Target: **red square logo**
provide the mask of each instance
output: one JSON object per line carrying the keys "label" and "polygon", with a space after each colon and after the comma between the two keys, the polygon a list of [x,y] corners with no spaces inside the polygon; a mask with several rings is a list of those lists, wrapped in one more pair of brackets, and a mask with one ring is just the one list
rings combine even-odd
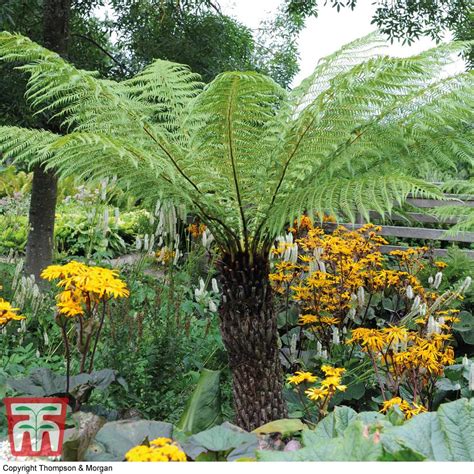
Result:
{"label": "red square logo", "polygon": [[11,453],[15,456],[61,456],[62,447],[68,402],[67,398],[52,397],[48,398],[16,397],[3,398],[6,409],[8,424],[8,430]]}

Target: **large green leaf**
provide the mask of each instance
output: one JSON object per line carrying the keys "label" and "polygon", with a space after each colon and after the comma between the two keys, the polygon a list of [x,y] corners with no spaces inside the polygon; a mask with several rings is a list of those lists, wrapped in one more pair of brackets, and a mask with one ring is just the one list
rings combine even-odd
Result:
{"label": "large green leaf", "polygon": [[[312,442],[301,449],[293,452],[269,451],[257,451],[257,459],[261,461],[375,461],[381,456],[383,452],[381,443],[377,441],[373,435],[364,435],[364,425],[359,419],[351,423],[341,436],[331,439],[313,438]],[[305,439],[309,442],[309,437]]]}
{"label": "large green leaf", "polygon": [[441,405],[438,411],[418,415],[401,426],[392,428],[382,435],[382,442],[387,449],[393,451],[406,446],[428,458],[435,461],[474,461],[474,399],[461,399],[456,401]]}
{"label": "large green leaf", "polygon": [[471,312],[465,311],[461,311],[458,316],[460,320],[459,322],[454,324],[453,327],[455,331],[459,332],[463,340],[468,344],[474,344],[474,317]]}
{"label": "large green leaf", "polygon": [[307,426],[298,419],[293,419],[289,418],[287,419],[282,419],[273,421],[261,426],[253,431],[255,433],[260,435],[263,434],[280,433],[282,436],[286,436],[302,430]]}
{"label": "large green leaf", "polygon": [[[26,377],[16,379],[12,378],[7,379],[7,384],[20,394],[38,397],[44,397],[66,393],[66,376],[55,373],[48,368],[38,368],[31,371],[29,375]],[[80,400],[87,399],[87,395],[93,389],[104,390],[112,384],[116,383],[122,385],[125,389],[127,386],[125,380],[117,374],[117,372],[111,369],[103,369],[89,374],[83,373],[69,378],[69,393],[76,399]]]}
{"label": "large green leaf", "polygon": [[125,420],[106,423],[98,432],[94,440],[89,446],[84,457],[84,461],[120,461],[124,460],[126,452],[135,446],[142,444],[145,439],[152,440],[159,437],[166,437],[171,438],[173,433],[173,427],[170,423],[145,420]]}
{"label": "large green leaf", "polygon": [[215,371],[204,369],[201,372],[197,385],[192,395],[188,400],[184,411],[177,425],[177,428],[188,434],[194,434],[206,430],[222,423],[220,384],[220,371]]}
{"label": "large green leaf", "polygon": [[189,437],[186,442],[182,444],[184,450],[191,458],[195,459],[204,453],[229,453],[236,448],[245,448],[246,452],[248,445],[255,443],[256,448],[257,435],[247,432],[227,422],[220,425]]}

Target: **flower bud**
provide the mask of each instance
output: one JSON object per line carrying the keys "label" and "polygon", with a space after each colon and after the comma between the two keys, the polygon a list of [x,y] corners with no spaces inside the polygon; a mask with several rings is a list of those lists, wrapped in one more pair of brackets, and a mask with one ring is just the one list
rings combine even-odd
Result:
{"label": "flower bud", "polygon": [[135,247],[137,251],[141,250],[142,246],[142,242],[140,238],[140,237],[137,236],[136,239]]}
{"label": "flower bud", "polygon": [[365,303],[365,291],[363,287],[361,287],[363,286],[359,287],[357,291],[357,295],[359,307],[363,307]]}
{"label": "flower bud", "polygon": [[411,310],[412,312],[416,312],[418,309],[419,311],[421,299],[419,295],[417,295],[413,300],[413,302]]}
{"label": "flower bud", "polygon": [[217,280],[214,278],[212,278],[211,283],[212,289],[215,294],[219,293],[219,289],[218,287]]}
{"label": "flower bud", "polygon": [[472,282],[472,279],[469,275],[464,281],[460,289],[461,294],[462,293],[466,291],[470,286]]}
{"label": "flower bud", "polygon": [[414,294],[413,289],[411,285],[407,285],[409,286],[406,289],[406,295],[408,299],[412,299],[414,298]]}
{"label": "flower bud", "polygon": [[438,272],[435,277],[433,285],[433,288],[438,289],[441,283],[443,274],[441,273],[443,272]]}

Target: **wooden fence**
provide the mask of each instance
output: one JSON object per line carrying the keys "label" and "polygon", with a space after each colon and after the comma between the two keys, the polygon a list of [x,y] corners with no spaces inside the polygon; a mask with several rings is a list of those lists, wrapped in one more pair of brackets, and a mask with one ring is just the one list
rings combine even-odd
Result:
{"label": "wooden fence", "polygon": [[[448,235],[447,230],[424,227],[415,227],[409,226],[410,223],[435,224],[448,224],[452,225],[458,222],[456,218],[439,219],[434,216],[421,212],[407,212],[403,216],[395,213],[389,216],[390,221],[406,224],[404,225],[382,225],[381,236],[394,237],[408,239],[418,239],[428,241],[441,241],[465,243],[474,243],[474,232],[461,232],[455,235]],[[434,199],[408,198],[406,202],[415,208],[424,209],[431,209],[442,206],[463,206],[474,207],[474,196],[463,196],[448,194],[445,197],[458,199],[456,201],[438,200]],[[409,246],[395,245],[383,245],[381,249],[383,253],[389,253],[390,251],[406,249]],[[446,256],[448,251],[447,249],[432,248],[434,256]],[[359,218],[357,224],[343,224],[344,226],[354,229],[360,228],[364,223],[363,219]],[[381,218],[380,214],[370,211],[371,220],[376,221]],[[474,250],[462,249],[469,257],[474,259]],[[334,228],[334,224],[329,226]]]}

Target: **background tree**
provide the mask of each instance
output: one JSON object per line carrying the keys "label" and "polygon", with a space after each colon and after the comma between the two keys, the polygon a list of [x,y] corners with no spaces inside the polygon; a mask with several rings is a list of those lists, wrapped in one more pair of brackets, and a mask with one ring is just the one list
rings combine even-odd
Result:
{"label": "background tree", "polygon": [[[277,44],[263,50],[257,44],[250,30],[233,19],[222,14],[218,4],[208,0],[131,2],[120,0],[111,0],[110,5],[115,13],[115,20],[98,19],[95,15],[97,7],[106,4],[101,0],[72,0],[68,1],[36,0],[7,0],[0,5],[0,29],[23,33],[67,58],[79,68],[97,70],[102,77],[124,78],[139,70],[155,58],[160,58],[188,64],[208,81],[224,70],[244,70],[253,69],[269,72],[284,85],[288,85],[297,70],[296,46],[289,47],[289,38],[280,45],[286,50],[282,54]],[[41,270],[51,262],[53,251],[53,235],[57,184],[54,172],[44,173],[39,164],[34,170],[25,267],[26,274],[33,274],[38,282]],[[24,100],[26,82],[21,72],[8,65],[1,65],[4,79],[0,85],[0,123],[46,128],[59,133],[58,125],[43,113],[33,117]],[[109,40],[113,31],[120,39],[114,44]]]}
{"label": "background tree", "polygon": [[[34,1],[16,0],[8,0],[0,6],[0,26],[4,29],[16,30],[32,36],[50,49],[71,60],[80,67],[99,69],[104,74],[112,65],[112,60],[91,42],[106,44],[106,37],[97,22],[89,15],[94,2],[77,2],[75,10],[71,0],[38,0]],[[33,176],[29,217],[29,230],[26,248],[25,273],[34,275],[37,282],[41,284],[40,271],[52,262],[54,243],[54,228],[57,188],[57,178],[53,170],[47,171],[39,162],[33,169]],[[60,124],[44,112],[33,116],[24,99],[26,81],[23,74],[10,65],[2,65],[2,83],[0,87],[0,123],[13,123],[49,130],[60,133]],[[71,23],[77,33],[71,33]],[[84,38],[88,39],[84,46]]]}
{"label": "background tree", "polygon": [[277,324],[269,276],[269,252],[276,236],[304,210],[354,218],[357,211],[367,217],[371,208],[383,214],[410,194],[440,196],[435,187],[418,178],[430,169],[454,166],[460,157],[471,162],[472,131],[462,125],[472,119],[473,75],[468,73],[442,79],[442,66],[449,63],[460,45],[445,45],[410,58],[392,58],[377,54],[367,61],[367,52],[384,43],[377,35],[353,42],[319,63],[312,75],[290,93],[265,76],[254,72],[226,72],[216,77],[205,89],[187,68],[167,61],[156,61],[132,79],[118,83],[98,79],[89,73],[79,70],[56,55],[25,38],[4,33],[0,35],[0,58],[25,63],[24,70],[31,75],[27,94],[35,97],[34,107],[57,113],[70,126],[68,135],[11,127],[0,127],[0,149],[9,158],[47,163],[61,174],[91,179],[117,174],[119,184],[152,206],[159,199],[169,199],[197,214],[213,234],[220,251],[219,264],[222,289],[221,328],[233,376],[235,410],[238,424],[249,430],[269,421],[286,416],[278,344]]}
{"label": "background tree", "polygon": [[263,23],[257,34],[231,17],[223,14],[218,1],[204,0],[186,0],[178,2],[174,0],[153,0],[145,2],[132,2],[125,0],[111,0],[110,4],[114,18],[114,29],[118,35],[117,45],[125,61],[129,58],[131,71],[137,72],[152,60],[159,58],[189,65],[192,70],[200,74],[205,82],[212,80],[219,73],[228,70],[254,70],[266,73],[286,88],[298,70],[298,55],[296,41],[300,30],[286,20],[280,12]]}

